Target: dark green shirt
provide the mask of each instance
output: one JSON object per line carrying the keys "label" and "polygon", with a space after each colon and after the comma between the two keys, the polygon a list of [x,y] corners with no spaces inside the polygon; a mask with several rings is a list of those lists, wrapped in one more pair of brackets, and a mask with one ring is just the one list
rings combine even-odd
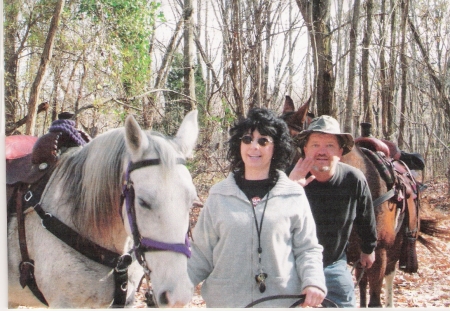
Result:
{"label": "dark green shirt", "polygon": [[316,223],[318,240],[320,244],[324,247],[323,256],[324,268],[336,261],[344,254],[352,228],[353,224],[362,241],[361,249],[365,253],[369,254],[375,249],[377,237],[375,217],[371,194],[365,177],[360,170],[346,164],[339,162],[334,176],[327,182],[319,182],[315,179],[304,188]]}

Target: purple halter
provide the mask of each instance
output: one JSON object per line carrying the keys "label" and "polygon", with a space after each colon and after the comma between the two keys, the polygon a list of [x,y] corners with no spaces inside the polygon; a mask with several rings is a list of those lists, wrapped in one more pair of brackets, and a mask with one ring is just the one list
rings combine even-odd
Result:
{"label": "purple halter", "polygon": [[[134,203],[135,195],[133,183],[130,179],[130,173],[134,170],[148,166],[161,164],[159,159],[149,159],[141,161],[129,163],[125,176],[126,181],[123,186],[123,193],[122,195],[125,201],[128,219],[131,231],[134,241],[134,250],[137,258],[142,264],[143,258],[143,253],[147,251],[171,251],[184,254],[190,259],[191,253],[189,240],[187,233],[186,235],[184,244],[173,244],[157,241],[147,238],[141,236],[138,229],[136,221],[136,215]],[[177,164],[185,164],[185,160],[180,158],[177,159]]]}

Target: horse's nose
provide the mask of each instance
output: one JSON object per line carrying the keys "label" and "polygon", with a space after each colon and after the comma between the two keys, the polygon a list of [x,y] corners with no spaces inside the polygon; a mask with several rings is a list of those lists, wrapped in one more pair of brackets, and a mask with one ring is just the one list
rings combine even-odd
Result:
{"label": "horse's nose", "polygon": [[159,301],[159,305],[164,306],[170,305],[169,304],[168,292],[166,291],[164,291],[164,292],[160,294]]}
{"label": "horse's nose", "polygon": [[171,297],[171,292],[169,291],[165,291],[159,295],[159,306],[163,307],[180,308],[184,307],[185,304],[181,302],[175,301],[171,301],[173,297]]}

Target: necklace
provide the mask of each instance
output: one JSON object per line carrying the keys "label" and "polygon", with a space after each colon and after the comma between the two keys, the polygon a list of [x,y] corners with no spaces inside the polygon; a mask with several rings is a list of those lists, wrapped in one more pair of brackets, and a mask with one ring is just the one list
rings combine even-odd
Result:
{"label": "necklace", "polygon": [[259,289],[261,293],[265,292],[266,289],[265,280],[268,276],[267,273],[264,273],[262,268],[261,259],[262,248],[261,245],[261,233],[263,221],[269,197],[270,189],[267,194],[267,198],[264,207],[263,212],[261,218],[260,224],[258,226],[258,221],[256,215],[255,209],[260,200],[259,198],[253,198],[252,201],[252,209],[255,221],[256,231],[257,229],[258,241],[258,254],[259,274],[255,275],[255,279],[258,285]]}

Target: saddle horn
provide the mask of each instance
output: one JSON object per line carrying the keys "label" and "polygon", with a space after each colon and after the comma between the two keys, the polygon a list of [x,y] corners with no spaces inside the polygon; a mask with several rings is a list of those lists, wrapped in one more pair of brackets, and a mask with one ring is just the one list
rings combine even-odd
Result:
{"label": "saddle horn", "polygon": [[361,137],[373,137],[372,132],[372,124],[367,122],[362,122],[361,124],[360,122],[361,132]]}

